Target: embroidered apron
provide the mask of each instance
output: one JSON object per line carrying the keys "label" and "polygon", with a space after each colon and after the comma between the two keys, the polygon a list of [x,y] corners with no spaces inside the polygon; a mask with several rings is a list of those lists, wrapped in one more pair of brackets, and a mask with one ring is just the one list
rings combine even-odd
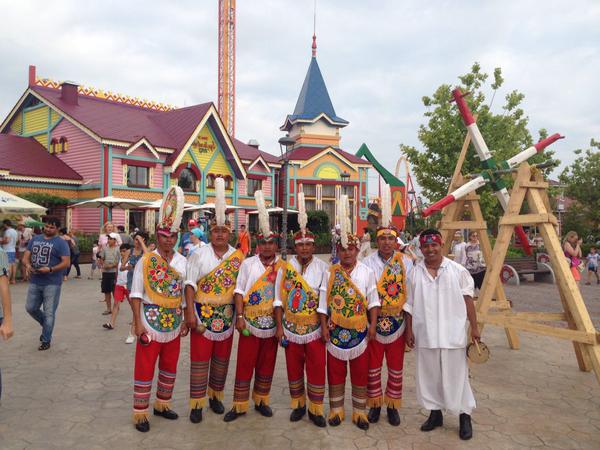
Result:
{"label": "embroidered apron", "polygon": [[273,313],[274,289],[277,272],[280,266],[280,260],[275,263],[269,265],[265,271],[252,286],[243,298],[244,308],[244,317],[247,326],[252,334],[260,338],[267,338],[275,336],[276,325]]}
{"label": "embroidered apron", "polygon": [[152,303],[150,304],[142,303],[142,317],[144,327],[153,340],[160,342],[169,342],[178,336],[180,332],[180,327],[183,320],[183,312],[181,307],[182,299],[182,277],[166,260],[156,253],[148,253],[142,258],[144,282],[144,291]]}
{"label": "embroidered apron", "polygon": [[377,331],[376,340],[384,344],[391,343],[403,333],[405,326],[402,308],[406,300],[406,292],[405,271],[401,252],[395,252],[391,259],[386,264],[377,285],[378,294],[381,302],[381,310],[377,320]]}
{"label": "embroidered apron", "polygon": [[300,344],[305,344],[321,337],[320,324],[317,308],[319,300],[318,295],[294,267],[292,264],[288,263],[282,268],[281,291],[281,295],[284,311],[284,319],[283,323],[287,338],[292,342]]}
{"label": "embroidered apron", "polygon": [[206,327],[203,335],[208,339],[214,341],[221,341],[230,337],[234,331],[233,320],[235,308],[233,298],[236,281],[244,255],[240,250],[236,250],[207,275],[198,279],[194,308],[198,321]]}
{"label": "embroidered apron", "polygon": [[327,344],[328,351],[335,357],[342,360],[351,360],[361,355],[367,349],[367,342],[366,338],[368,321],[367,302],[366,298],[339,264],[331,266],[327,294],[330,340]]}

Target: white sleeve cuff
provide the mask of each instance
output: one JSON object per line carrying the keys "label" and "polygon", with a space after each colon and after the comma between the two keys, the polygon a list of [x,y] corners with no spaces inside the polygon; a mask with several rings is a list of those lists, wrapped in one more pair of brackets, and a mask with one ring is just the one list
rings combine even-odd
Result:
{"label": "white sleeve cuff", "polygon": [[412,315],[412,305],[408,304],[410,303],[405,303],[403,306],[403,310]]}
{"label": "white sleeve cuff", "polygon": [[237,288],[234,290],[234,294],[239,294],[243,296],[245,296],[246,292],[241,289]]}
{"label": "white sleeve cuff", "polygon": [[197,284],[194,282],[190,280],[186,280],[184,283],[184,289],[185,287],[185,286],[189,286],[193,288],[194,292],[197,292]]}
{"label": "white sleeve cuff", "polygon": [[143,293],[141,292],[137,292],[133,291],[132,293],[131,291],[129,295],[130,299],[134,299],[136,298],[142,300],[143,300]]}
{"label": "white sleeve cuff", "polygon": [[274,300],[273,303],[273,307],[282,307],[283,305],[282,301],[280,300]]}

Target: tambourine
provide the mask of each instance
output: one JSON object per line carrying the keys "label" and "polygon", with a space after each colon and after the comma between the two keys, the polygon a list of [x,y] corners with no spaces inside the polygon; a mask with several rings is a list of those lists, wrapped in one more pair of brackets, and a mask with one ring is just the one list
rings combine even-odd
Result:
{"label": "tambourine", "polygon": [[485,343],[475,341],[468,345],[466,350],[467,354],[467,358],[474,363],[479,364],[487,362],[490,356],[490,351]]}

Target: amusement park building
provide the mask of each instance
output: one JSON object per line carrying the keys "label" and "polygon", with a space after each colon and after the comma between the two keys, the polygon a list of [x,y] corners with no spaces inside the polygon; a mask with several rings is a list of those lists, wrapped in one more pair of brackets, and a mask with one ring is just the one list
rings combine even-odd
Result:
{"label": "amusement park building", "polygon": [[[30,66],[28,87],[0,126],[0,188],[17,195],[29,192],[41,192],[65,198],[71,203],[106,196],[132,198],[149,202],[160,199],[168,186],[178,184],[184,188],[187,202],[196,204],[209,203],[214,200],[214,179],[219,176],[225,177],[228,203],[239,207],[232,218],[236,227],[247,222],[255,206],[253,193],[261,188],[269,205],[282,205],[285,200],[289,208],[297,209],[297,193],[304,190],[308,210],[322,209],[337,223],[336,204],[343,193],[350,196],[354,230],[366,226],[368,211],[368,171],[372,163],[340,148],[340,130],[349,123],[336,115],[313,51],[313,56],[293,114],[287,116],[282,129],[296,142],[287,156],[290,165],[285,172],[282,159],[229,136],[214,105],[210,102],[183,108],[176,108],[81,86],[71,82],[60,83],[36,77],[35,66]],[[65,214],[67,227],[84,232],[97,232],[105,220],[153,231],[156,211],[147,209],[120,210],[67,208]],[[284,183],[288,184],[288,196],[284,199]]]}

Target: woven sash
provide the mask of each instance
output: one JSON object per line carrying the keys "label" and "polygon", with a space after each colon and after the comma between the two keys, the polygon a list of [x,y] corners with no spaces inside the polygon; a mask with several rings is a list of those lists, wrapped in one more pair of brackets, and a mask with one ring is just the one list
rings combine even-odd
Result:
{"label": "woven sash", "polygon": [[295,268],[292,264],[288,263],[283,268],[283,276],[281,282],[281,293],[285,314],[285,320],[284,325],[287,330],[294,334],[302,336],[312,333],[320,327],[317,310],[318,304],[318,295]]}

